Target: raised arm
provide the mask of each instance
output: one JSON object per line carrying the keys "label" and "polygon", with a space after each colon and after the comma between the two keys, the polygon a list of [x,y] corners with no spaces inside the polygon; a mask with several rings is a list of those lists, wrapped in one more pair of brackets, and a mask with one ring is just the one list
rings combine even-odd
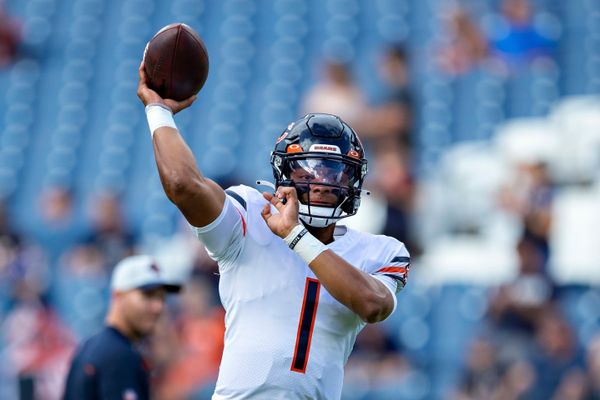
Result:
{"label": "raised arm", "polygon": [[149,114],[149,121],[156,126],[152,134],[153,147],[156,161],[162,185],[167,196],[179,209],[190,224],[197,227],[202,227],[208,225],[218,217],[222,211],[225,198],[224,190],[212,180],[204,177],[197,166],[194,156],[172,121],[172,115],[190,106],[196,100],[196,95],[180,102],[169,99],[163,99],[154,91],[148,87],[143,62],[139,69],[140,80],[138,85],[137,94]]}

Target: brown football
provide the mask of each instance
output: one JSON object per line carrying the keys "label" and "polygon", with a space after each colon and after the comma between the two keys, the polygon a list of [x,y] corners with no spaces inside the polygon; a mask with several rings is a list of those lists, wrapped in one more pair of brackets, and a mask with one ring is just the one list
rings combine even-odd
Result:
{"label": "brown football", "polygon": [[165,26],[157,32],[147,45],[144,56],[145,71],[148,79],[148,86],[165,99],[183,100],[198,93],[203,86],[208,76],[209,65],[208,54],[204,42],[196,32],[186,24],[176,23]]}

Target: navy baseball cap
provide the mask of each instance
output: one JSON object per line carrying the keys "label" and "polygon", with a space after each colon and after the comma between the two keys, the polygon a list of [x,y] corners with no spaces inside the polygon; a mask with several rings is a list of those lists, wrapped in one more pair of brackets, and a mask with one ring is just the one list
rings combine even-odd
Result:
{"label": "navy baseball cap", "polygon": [[125,291],[134,289],[151,290],[156,288],[163,287],[166,291],[175,293],[181,291],[181,284],[174,282],[168,280],[156,261],[151,257],[147,255],[134,255],[121,260],[115,267],[112,275],[111,284],[111,290],[116,291]]}

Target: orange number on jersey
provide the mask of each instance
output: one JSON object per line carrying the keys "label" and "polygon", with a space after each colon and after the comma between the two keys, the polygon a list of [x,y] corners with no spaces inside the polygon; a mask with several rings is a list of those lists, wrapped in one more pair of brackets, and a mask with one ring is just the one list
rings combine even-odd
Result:
{"label": "orange number on jersey", "polygon": [[294,356],[292,361],[291,370],[300,373],[305,373],[310,349],[311,340],[315,322],[320,290],[320,282],[312,278],[307,278],[306,282],[303,302],[299,320]]}

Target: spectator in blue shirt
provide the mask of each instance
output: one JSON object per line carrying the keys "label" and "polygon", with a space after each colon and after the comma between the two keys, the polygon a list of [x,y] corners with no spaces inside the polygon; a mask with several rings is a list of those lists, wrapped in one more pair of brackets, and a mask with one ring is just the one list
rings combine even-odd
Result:
{"label": "spectator in blue shirt", "polygon": [[126,399],[145,400],[150,398],[148,368],[135,344],[152,332],[163,310],[166,293],[179,291],[180,286],[169,282],[151,257],[142,255],[127,257],[116,265],[111,282],[111,303],[104,329],[83,343],[76,352],[69,371],[64,397],[65,400],[101,400]]}
{"label": "spectator in blue shirt", "polygon": [[532,7],[528,0],[504,0],[501,6],[502,12],[502,16],[492,30],[491,44],[494,52],[510,66],[517,66],[520,64],[525,64],[538,57],[552,57],[557,45],[556,41],[552,36],[551,27],[535,23]]}

